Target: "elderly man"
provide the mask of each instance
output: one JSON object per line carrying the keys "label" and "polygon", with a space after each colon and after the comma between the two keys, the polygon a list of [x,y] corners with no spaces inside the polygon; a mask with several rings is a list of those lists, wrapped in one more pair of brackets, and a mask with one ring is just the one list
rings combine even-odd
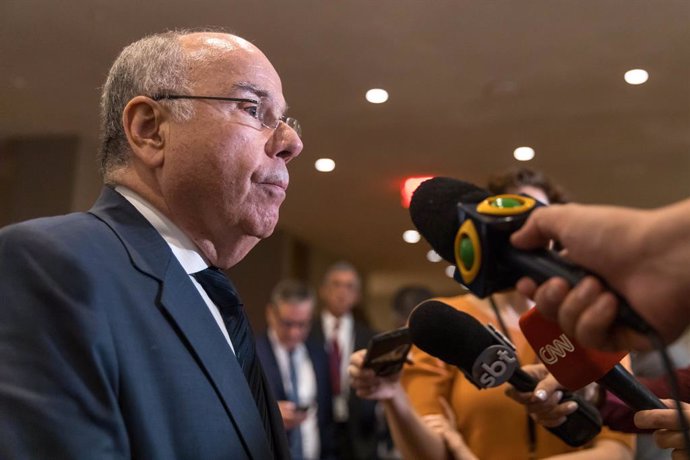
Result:
{"label": "elderly man", "polygon": [[149,459],[288,458],[287,444],[278,409],[256,358],[252,335],[239,297],[221,271],[238,263],[259,240],[272,234],[288,184],[287,163],[302,151],[298,122],[284,116],[286,104],[277,72],[259,49],[239,37],[225,34],[178,32],[147,37],[125,48],[112,66],[102,94],[103,130],[101,161],[105,187],[90,212],[33,220],[8,227],[0,232],[0,400],[0,458],[144,458]]}
{"label": "elderly man", "polygon": [[312,290],[305,284],[299,281],[287,279],[280,282],[273,288],[270,301],[266,309],[267,331],[257,337],[257,352],[279,405],[284,424],[288,432],[288,437],[293,460],[333,459],[333,430],[332,397],[327,355],[321,345],[307,339],[311,327],[315,302]]}

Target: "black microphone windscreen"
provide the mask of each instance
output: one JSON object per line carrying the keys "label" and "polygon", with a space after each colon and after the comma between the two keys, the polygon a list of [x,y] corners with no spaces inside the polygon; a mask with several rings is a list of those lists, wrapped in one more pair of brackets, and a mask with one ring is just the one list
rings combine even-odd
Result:
{"label": "black microphone windscreen", "polygon": [[466,313],[457,310],[442,302],[434,300],[428,300],[417,306],[410,315],[409,322],[409,330],[413,343],[427,353],[448,363],[470,372],[478,356],[487,348],[496,344],[496,340],[478,320]]}
{"label": "black microphone windscreen", "polygon": [[421,183],[412,196],[409,209],[412,221],[420,233],[440,256],[455,265],[454,248],[455,236],[459,226],[457,203],[478,203],[490,196],[489,192],[469,183],[446,177],[436,177]]}

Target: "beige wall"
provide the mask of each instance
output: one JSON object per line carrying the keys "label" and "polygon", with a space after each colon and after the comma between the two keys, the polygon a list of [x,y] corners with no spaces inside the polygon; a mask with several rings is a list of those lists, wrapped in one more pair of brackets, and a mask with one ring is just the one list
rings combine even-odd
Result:
{"label": "beige wall", "polygon": [[60,214],[71,211],[72,193],[75,186],[75,169],[78,153],[78,140],[76,136],[64,135],[45,135],[41,136],[9,138],[0,144],[0,226],[36,217]]}

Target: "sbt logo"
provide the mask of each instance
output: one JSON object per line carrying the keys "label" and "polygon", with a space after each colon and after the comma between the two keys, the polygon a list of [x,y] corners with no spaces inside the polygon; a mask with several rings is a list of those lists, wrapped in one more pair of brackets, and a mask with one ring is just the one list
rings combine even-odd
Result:
{"label": "sbt logo", "polygon": [[561,334],[558,338],[554,339],[552,343],[547,344],[539,349],[538,354],[543,363],[549,365],[554,364],[561,358],[565,357],[567,353],[575,351],[575,347],[570,340],[565,334]]}
{"label": "sbt logo", "polygon": [[507,381],[513,374],[518,366],[518,362],[514,350],[504,345],[494,345],[485,349],[474,362],[472,373],[473,378],[480,388],[489,388],[497,386]]}

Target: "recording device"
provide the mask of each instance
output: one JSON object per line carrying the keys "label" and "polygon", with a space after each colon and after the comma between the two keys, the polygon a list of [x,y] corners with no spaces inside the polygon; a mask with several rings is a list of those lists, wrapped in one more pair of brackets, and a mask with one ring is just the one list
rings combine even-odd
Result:
{"label": "recording device", "polygon": [[366,354],[363,363],[363,367],[373,369],[378,376],[386,376],[394,374],[400,371],[406,360],[412,344],[409,332],[409,328],[405,327],[375,335],[369,342]]}
{"label": "recording device", "polygon": [[[410,205],[410,213],[414,225],[439,255],[456,266],[455,279],[479,297],[483,298],[495,292],[512,288],[521,277],[526,276],[540,284],[552,277],[563,277],[572,287],[590,273],[566,261],[553,251],[542,249],[526,251],[515,248],[509,242],[510,235],[524,224],[531,212],[542,204],[529,196],[510,194],[491,196],[487,191],[468,183],[445,177],[436,177],[422,183],[413,194]],[[619,304],[618,313],[618,322],[644,334],[653,334],[653,330],[627,303],[623,298],[617,295]]]}
{"label": "recording device", "polygon": [[535,307],[521,316],[519,323],[521,330],[532,347],[553,376],[563,385],[570,390],[577,390],[595,381],[617,396],[630,407],[636,410],[660,409],[667,408],[654,394],[631,375],[619,362],[627,354],[623,352],[604,352],[583,347],[575,340],[569,337],[562,331],[557,323],[545,318]]}
{"label": "recording device", "polygon": [[[480,389],[491,388],[508,381],[520,392],[530,392],[535,389],[537,381],[520,369],[513,344],[491,326],[484,326],[469,314],[459,311],[440,301],[430,300],[422,303],[413,310],[409,319],[409,326],[412,342],[422,350],[460,369],[470,382]],[[564,390],[561,402],[576,401],[579,409],[568,416],[563,424],[547,429],[571,446],[577,447],[586,444],[600,432],[602,423],[600,414],[593,406],[574,394]]]}

